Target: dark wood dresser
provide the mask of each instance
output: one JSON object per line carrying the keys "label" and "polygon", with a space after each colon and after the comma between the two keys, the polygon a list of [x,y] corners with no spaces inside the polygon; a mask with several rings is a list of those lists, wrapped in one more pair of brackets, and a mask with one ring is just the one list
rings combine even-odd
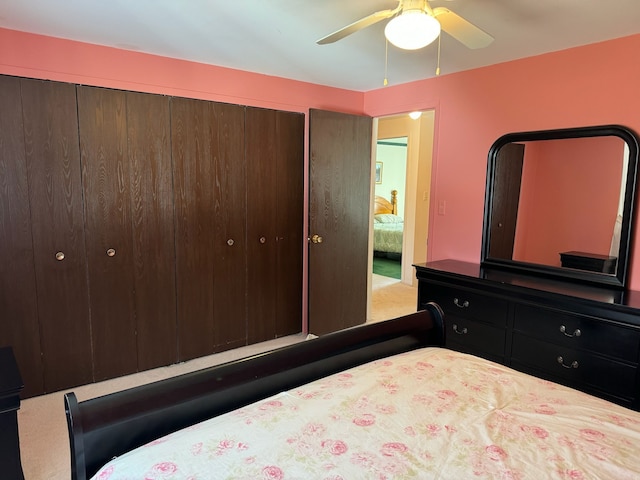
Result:
{"label": "dark wood dresser", "polygon": [[502,363],[518,370],[573,387],[633,409],[640,410],[640,372],[639,368],[640,338],[640,292],[618,290],[579,284],[492,269],[483,269],[480,265],[451,260],[444,260],[415,265],[418,281],[418,308],[430,301],[436,301],[445,311],[446,344],[448,348],[470,353]]}
{"label": "dark wood dresser", "polygon": [[12,479],[24,479],[21,463],[18,432],[17,411],[20,407],[20,394],[23,384],[12,349],[8,347],[0,347],[0,466],[1,478]]}

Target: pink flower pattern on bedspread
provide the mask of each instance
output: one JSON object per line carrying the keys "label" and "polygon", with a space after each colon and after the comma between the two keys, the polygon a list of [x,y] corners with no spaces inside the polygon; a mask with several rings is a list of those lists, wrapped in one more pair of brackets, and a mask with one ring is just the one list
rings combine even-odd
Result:
{"label": "pink flower pattern on bedspread", "polygon": [[94,478],[98,480],[312,479],[329,480],[366,479],[493,479],[516,480],[563,479],[572,480],[601,479],[623,480],[640,478],[640,414],[576,391],[514,371],[506,367],[479,358],[439,348],[426,348],[363,365],[292,390],[173,434],[112,460]]}

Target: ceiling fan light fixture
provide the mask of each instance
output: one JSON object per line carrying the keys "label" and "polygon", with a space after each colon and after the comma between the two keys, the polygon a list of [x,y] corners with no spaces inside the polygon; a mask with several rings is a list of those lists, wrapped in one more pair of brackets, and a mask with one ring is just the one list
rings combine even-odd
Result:
{"label": "ceiling fan light fixture", "polygon": [[430,44],[439,36],[441,29],[440,23],[432,16],[427,13],[423,10],[416,9],[414,10],[406,10],[401,14],[395,17],[388,22],[385,28],[385,35],[388,41],[399,48],[407,50],[414,50],[422,48]]}

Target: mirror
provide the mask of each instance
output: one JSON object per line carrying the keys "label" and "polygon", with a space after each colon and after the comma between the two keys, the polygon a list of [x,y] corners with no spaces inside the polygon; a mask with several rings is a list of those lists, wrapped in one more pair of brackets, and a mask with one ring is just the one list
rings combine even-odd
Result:
{"label": "mirror", "polygon": [[493,144],[489,152],[488,163],[482,249],[482,267],[495,267],[621,288],[626,285],[638,156],[638,140],[635,134],[624,126],[604,126],[505,134]]}

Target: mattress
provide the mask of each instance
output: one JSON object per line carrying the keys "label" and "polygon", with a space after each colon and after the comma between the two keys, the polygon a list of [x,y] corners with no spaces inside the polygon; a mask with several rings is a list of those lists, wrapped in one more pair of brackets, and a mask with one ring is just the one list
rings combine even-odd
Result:
{"label": "mattress", "polygon": [[500,479],[640,479],[640,458],[636,451],[640,441],[640,414],[575,390],[524,374],[487,360],[441,348],[430,347],[401,354],[353,368],[209,420],[167,436],[112,460],[97,473],[94,479],[190,479]]}

